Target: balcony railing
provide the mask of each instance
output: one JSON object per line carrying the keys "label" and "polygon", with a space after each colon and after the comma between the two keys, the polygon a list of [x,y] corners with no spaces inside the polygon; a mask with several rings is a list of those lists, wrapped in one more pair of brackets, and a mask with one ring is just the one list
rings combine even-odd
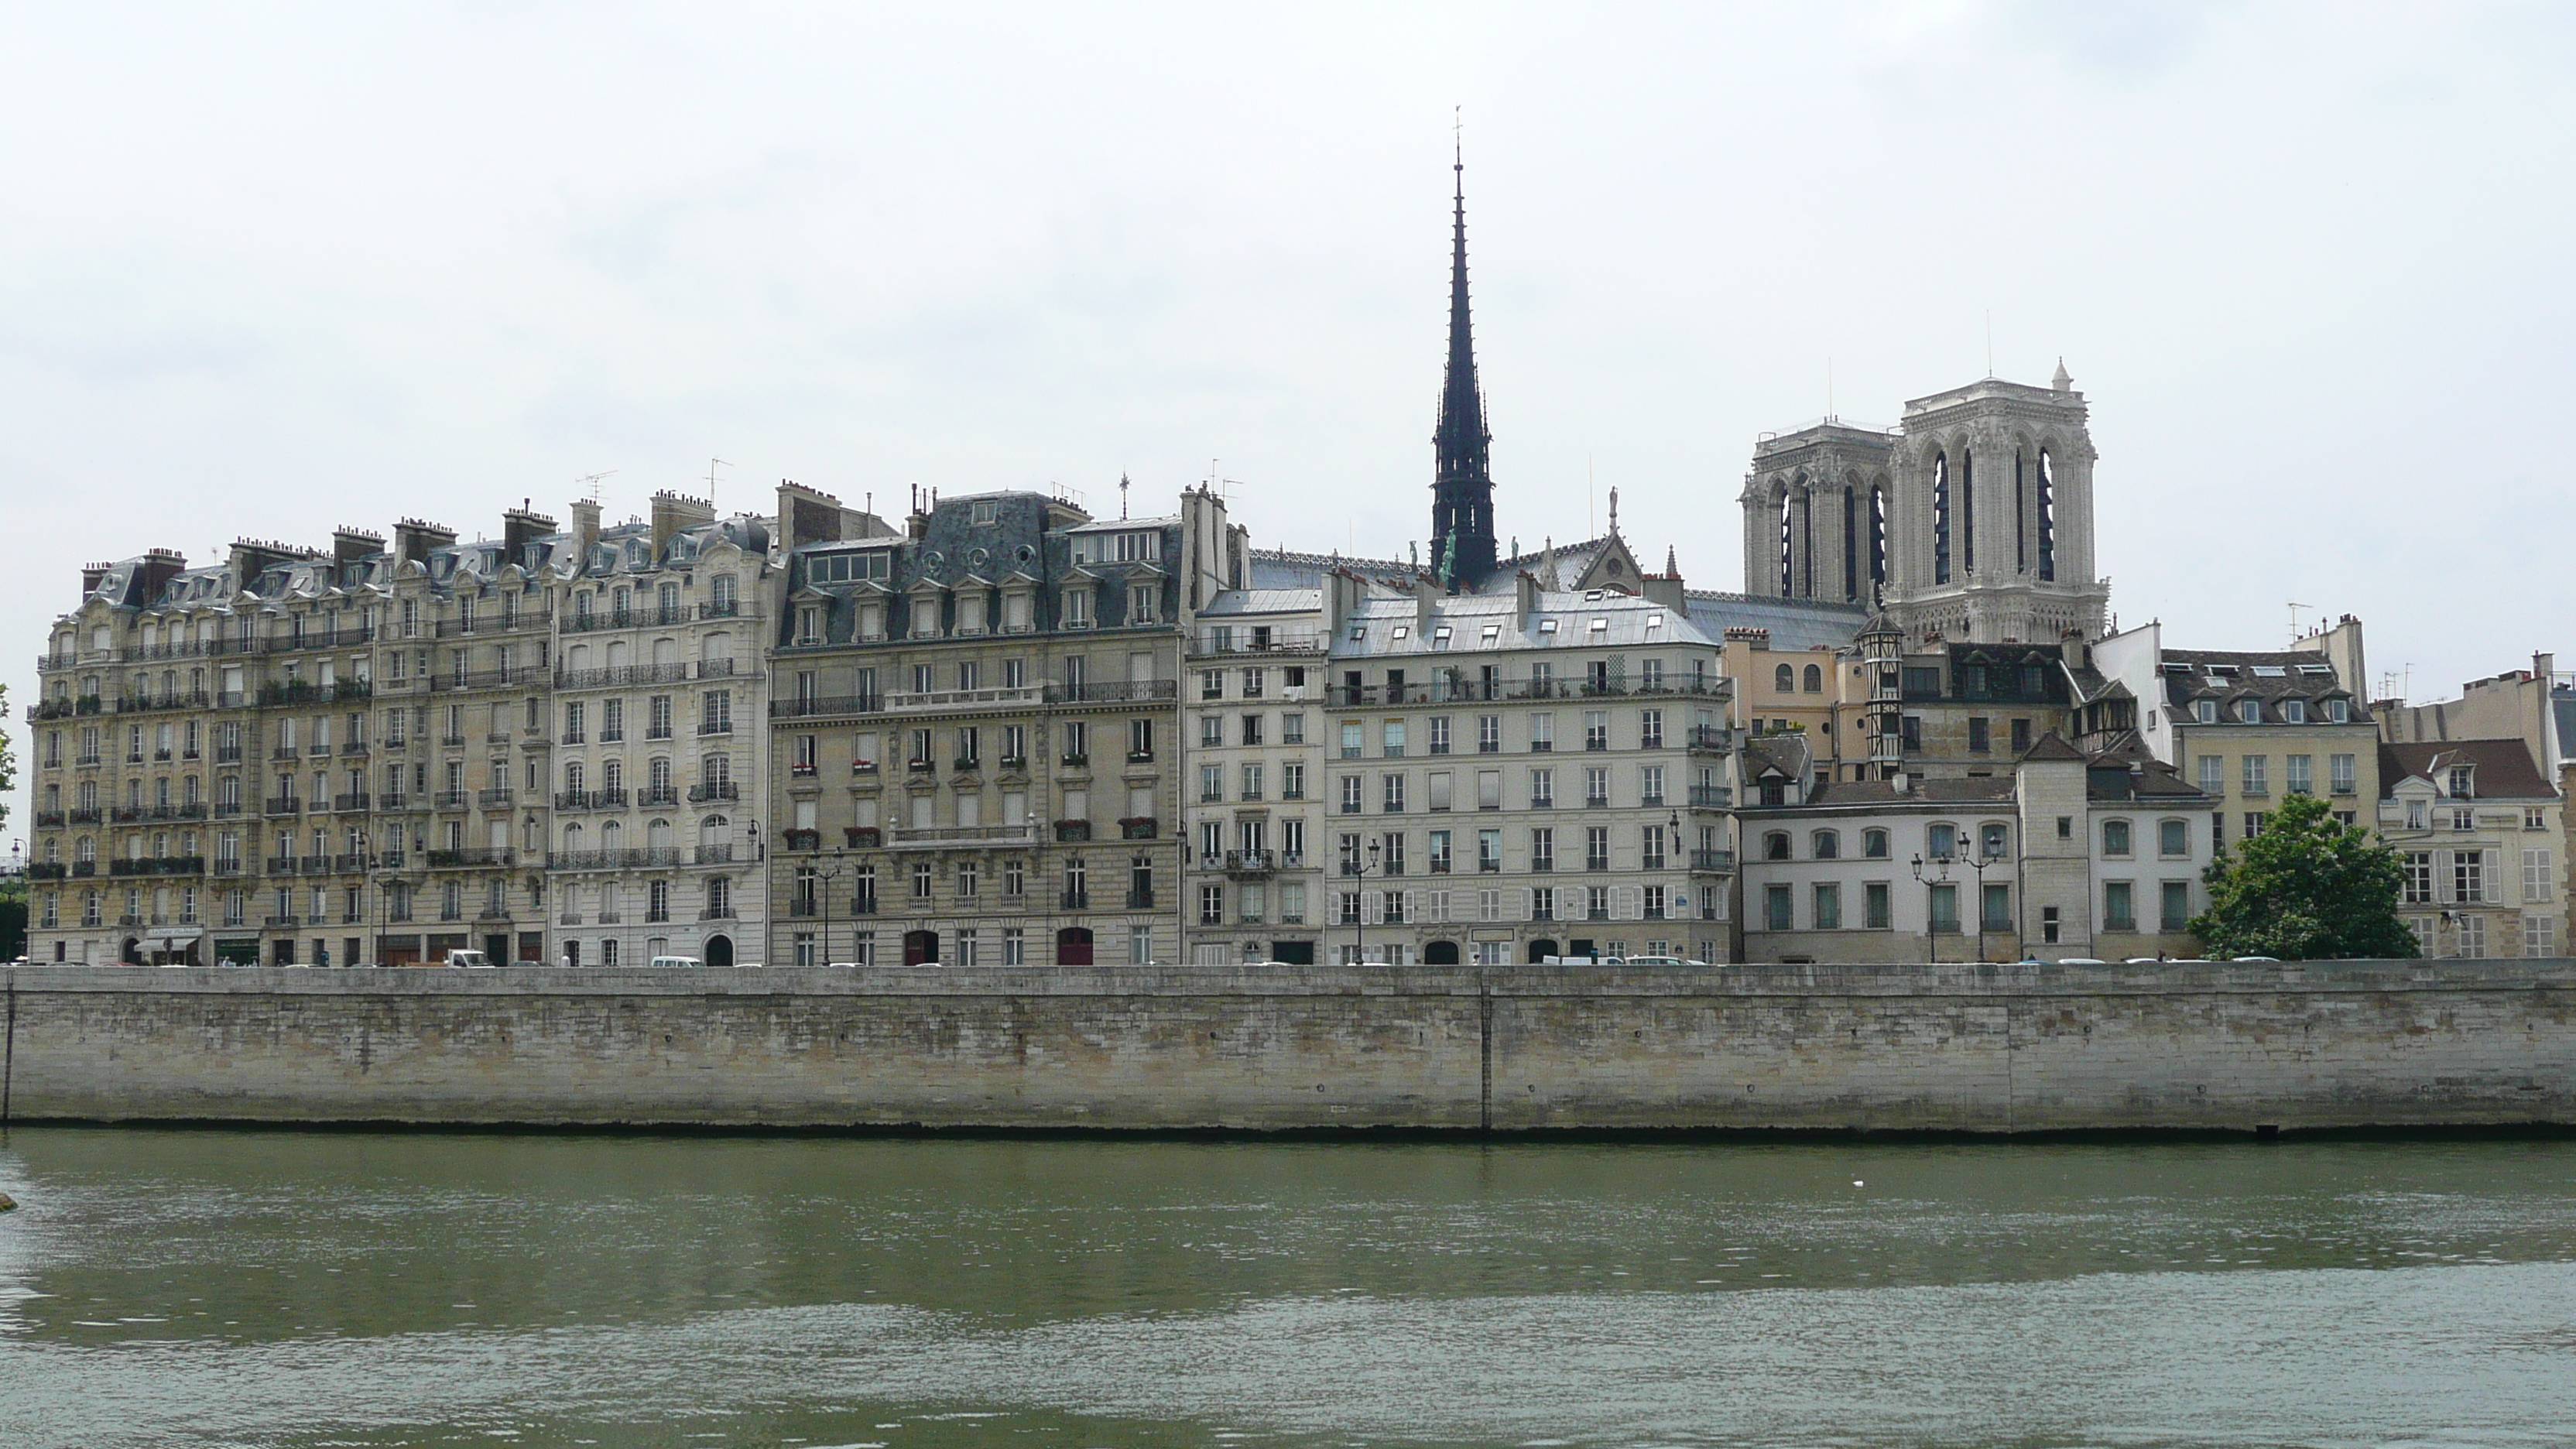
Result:
{"label": "balcony railing", "polygon": [[1087,890],[1066,890],[1060,895],[1061,909],[1068,911],[1080,911],[1089,909]]}
{"label": "balcony railing", "polygon": [[1695,786],[1690,787],[1688,804],[1694,808],[1729,808],[1732,804],[1733,789],[1727,786]]}
{"label": "balcony railing", "polygon": [[1245,876],[1259,876],[1271,874],[1277,867],[1277,854],[1269,850],[1238,851],[1227,851],[1223,858],[1223,868],[1228,875]]}
{"label": "balcony railing", "polygon": [[269,798],[264,801],[263,813],[270,816],[295,814],[301,812],[301,803],[295,796]]}
{"label": "balcony railing", "polygon": [[514,862],[514,852],[508,848],[486,847],[448,850],[432,850],[427,852],[427,863],[432,868],[465,868],[469,867],[508,866]]}
{"label": "balcony railing", "polygon": [[110,862],[110,876],[198,875],[204,873],[206,861],[202,855],[167,857],[150,857],[138,859],[118,859]]}
{"label": "balcony railing", "polygon": [[557,669],[554,680],[558,688],[577,689],[644,685],[682,682],[690,678],[690,667],[684,663],[667,663],[611,666],[580,669]]}
{"label": "balcony railing", "polygon": [[1119,820],[1121,838],[1128,840],[1151,840],[1157,838],[1159,821],[1156,817],[1126,817]]}
{"label": "balcony railing", "polygon": [[512,808],[514,801],[514,791],[509,788],[487,788],[478,792],[478,803],[481,808],[488,810],[506,810]]}
{"label": "balcony railing", "polygon": [[1689,870],[1695,873],[1732,873],[1736,866],[1736,853],[1730,849],[1694,849],[1689,852]]}
{"label": "balcony railing", "polygon": [[676,866],[680,863],[681,853],[677,847],[648,847],[612,850],[558,851],[547,854],[547,868],[558,870],[594,870],[648,868]]}
{"label": "balcony railing", "polygon": [[1668,679],[1654,684],[1616,680],[1599,683],[1570,679],[1520,680],[1439,680],[1399,686],[1367,685],[1327,685],[1326,704],[1337,707],[1437,704],[1488,701],[1644,697],[1719,698],[1729,691],[1721,676],[1697,678]]}
{"label": "balcony railing", "polygon": [[687,794],[690,803],[706,803],[712,801],[733,801],[739,798],[738,787],[729,781],[717,783],[702,783],[691,787]]}
{"label": "balcony railing", "polygon": [[886,708],[884,695],[837,695],[833,696],[813,696],[769,701],[769,713],[774,718],[798,718],[868,714],[882,712]]}
{"label": "balcony railing", "polygon": [[888,692],[884,697],[884,708],[889,712],[991,708],[1032,708],[1045,704],[1047,686],[1023,686],[916,692]]}
{"label": "balcony railing", "polygon": [[995,825],[900,827],[886,830],[884,836],[887,847],[898,850],[953,848],[1034,847],[1038,842],[1038,831],[1028,823]]}

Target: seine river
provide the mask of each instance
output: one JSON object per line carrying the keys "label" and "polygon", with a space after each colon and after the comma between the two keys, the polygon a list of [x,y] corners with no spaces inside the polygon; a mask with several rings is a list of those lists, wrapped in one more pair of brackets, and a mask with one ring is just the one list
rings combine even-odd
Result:
{"label": "seine river", "polygon": [[2576,1141],[2043,1145],[1400,1145],[367,1134],[18,1128],[0,1148],[0,1184],[25,1206],[0,1218],[0,1445],[1034,1446],[1165,1445],[2520,1445],[2576,1443]]}

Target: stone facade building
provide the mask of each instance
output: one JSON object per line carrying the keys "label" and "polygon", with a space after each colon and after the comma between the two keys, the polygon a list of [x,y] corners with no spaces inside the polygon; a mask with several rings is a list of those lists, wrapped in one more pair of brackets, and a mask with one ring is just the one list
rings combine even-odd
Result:
{"label": "stone facade building", "polygon": [[1082,964],[1176,960],[1179,874],[1177,697],[1185,626],[1192,608],[1235,580],[1244,548],[1215,494],[1193,491],[1175,517],[1100,520],[1068,499],[1018,491],[919,501],[900,534],[867,531],[828,497],[783,488],[779,505],[789,589],[774,638],[770,812],[780,847],[770,854],[771,959],[794,963]]}
{"label": "stone facade building", "polygon": [[2400,851],[2405,870],[2400,907],[2426,956],[2466,957],[2557,956],[2565,947],[2560,844],[2565,829],[2560,794],[2535,766],[2522,741],[2510,738],[2379,745],[2376,821],[2380,838]]}

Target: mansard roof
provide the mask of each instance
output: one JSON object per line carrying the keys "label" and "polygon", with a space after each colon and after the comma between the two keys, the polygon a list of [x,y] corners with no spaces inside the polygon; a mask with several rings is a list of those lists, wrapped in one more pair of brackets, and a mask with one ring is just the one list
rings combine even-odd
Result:
{"label": "mansard roof", "polygon": [[2394,798],[2396,787],[2409,778],[2420,778],[2447,792],[2447,776],[2453,768],[2465,765],[2473,768],[2470,800],[2555,800],[2558,792],[2536,770],[2525,743],[2517,738],[2393,744],[2383,743],[2378,746],[2382,798]]}

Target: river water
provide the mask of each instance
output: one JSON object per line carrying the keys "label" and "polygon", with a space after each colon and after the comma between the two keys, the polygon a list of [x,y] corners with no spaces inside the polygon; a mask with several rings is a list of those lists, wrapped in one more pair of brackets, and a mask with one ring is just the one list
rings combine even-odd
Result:
{"label": "river water", "polygon": [[1633,1145],[1312,1144],[16,1129],[0,1148],[0,1185],[24,1205],[0,1218],[0,1446],[593,1444],[605,1446],[1590,1445],[2532,1445],[2576,1442],[2576,1142]]}

